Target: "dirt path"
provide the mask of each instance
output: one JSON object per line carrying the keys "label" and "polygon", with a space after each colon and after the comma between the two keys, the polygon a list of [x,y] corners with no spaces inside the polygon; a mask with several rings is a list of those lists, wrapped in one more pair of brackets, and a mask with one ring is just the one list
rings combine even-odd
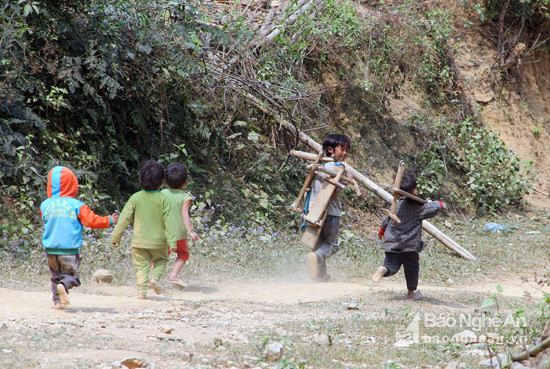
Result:
{"label": "dirt path", "polygon": [[[0,288],[3,303],[0,307],[0,367],[80,368],[84,367],[114,368],[116,363],[128,357],[143,357],[156,368],[262,368],[267,363],[258,366],[257,337],[292,337],[318,321],[334,319],[354,319],[359,314],[367,319],[380,317],[385,308],[398,309],[408,306],[434,312],[449,311],[471,311],[474,307],[448,296],[467,296],[496,293],[497,283],[503,287],[502,297],[522,298],[526,290],[532,297],[538,297],[541,292],[517,279],[459,287],[422,286],[426,299],[421,302],[410,302],[403,299],[403,282],[398,278],[394,280],[385,280],[378,286],[355,283],[334,282],[326,284],[296,283],[239,282],[231,281],[220,283],[204,281],[193,283],[184,291],[173,288],[166,289],[166,295],[152,296],[146,301],[136,299],[134,288],[88,283],[70,293],[71,304],[65,311],[51,310],[50,292],[46,288],[39,291],[24,291]],[[315,342],[325,340],[318,332],[299,339]]]}
{"label": "dirt path", "polygon": [[[51,296],[49,291],[23,291],[0,288],[0,293],[4,301],[0,308],[0,320],[31,317],[40,318],[56,317],[62,314],[72,314],[96,312],[110,312],[125,313],[143,309],[164,307],[172,305],[198,302],[223,301],[229,304],[241,302],[264,304],[285,304],[289,305],[366,298],[370,295],[385,292],[398,295],[403,292],[403,283],[396,279],[392,280],[385,280],[378,286],[372,286],[367,281],[365,284],[338,282],[324,284],[298,283],[227,282],[220,284],[193,284],[184,290],[167,287],[166,294],[157,296],[151,291],[148,300],[136,300],[134,288],[124,286],[120,287],[91,283],[84,287],[87,291],[83,293],[74,288],[71,292],[72,305],[65,311],[58,311],[48,308],[51,304]],[[424,285],[420,288],[428,296],[432,294],[467,292],[485,294],[496,294],[498,285],[503,287],[502,297],[522,298],[527,293],[533,297],[542,297],[542,292],[532,285],[524,283],[519,278],[496,282],[487,282],[464,286],[436,286]]]}

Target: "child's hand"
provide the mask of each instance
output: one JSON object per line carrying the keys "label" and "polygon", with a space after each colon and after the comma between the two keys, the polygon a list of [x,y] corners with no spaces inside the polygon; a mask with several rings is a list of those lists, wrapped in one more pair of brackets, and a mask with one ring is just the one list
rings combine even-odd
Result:
{"label": "child's hand", "polygon": [[112,220],[114,226],[115,225],[118,223],[119,215],[115,213],[112,214],[107,217]]}
{"label": "child's hand", "polygon": [[442,211],[446,211],[448,208],[448,206],[444,203],[440,201],[437,201],[440,203],[441,209]]}
{"label": "child's hand", "polygon": [[381,226],[377,235],[378,239],[381,240],[384,238],[385,230]]}
{"label": "child's hand", "polygon": [[197,241],[199,238],[198,234],[193,231],[192,231],[188,233],[190,234],[189,235],[192,240],[193,241]]}

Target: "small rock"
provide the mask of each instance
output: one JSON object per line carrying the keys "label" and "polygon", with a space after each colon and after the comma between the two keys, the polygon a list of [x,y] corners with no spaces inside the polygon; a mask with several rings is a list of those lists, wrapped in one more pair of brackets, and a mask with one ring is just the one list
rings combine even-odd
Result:
{"label": "small rock", "polygon": [[447,281],[448,284],[453,284],[454,282],[450,277]]}
{"label": "small rock", "polygon": [[5,322],[1,322],[0,325],[0,329],[7,329],[8,327],[6,323]]}
{"label": "small rock", "polygon": [[99,282],[106,283],[111,283],[114,277],[114,276],[109,270],[103,269],[98,269],[92,276],[92,277],[95,281],[96,282],[101,283]]}
{"label": "small rock", "polygon": [[14,350],[4,349],[1,351],[5,354],[11,354],[13,351]]}
{"label": "small rock", "polygon": [[474,95],[475,100],[480,103],[488,103],[493,100],[494,96],[494,92],[491,90],[482,91],[476,90],[473,95]]}
{"label": "small rock", "polygon": [[359,305],[355,303],[344,303],[342,304],[344,308],[344,309],[349,310],[359,310]]}
{"label": "small rock", "polygon": [[477,336],[476,335],[473,331],[469,330],[465,330],[456,334],[452,337],[452,342],[460,343],[463,344],[474,343],[478,342]]}
{"label": "small rock", "polygon": [[281,343],[277,342],[273,342],[267,346],[264,352],[264,356],[266,361],[274,362],[278,362],[283,358],[284,352],[283,346]]}
{"label": "small rock", "polygon": [[508,359],[507,355],[503,354],[501,354],[496,357],[493,357],[489,359],[481,360],[479,363],[480,366],[499,369],[501,367],[500,364],[502,364],[502,367],[506,367],[508,363]]}
{"label": "small rock", "polygon": [[511,369],[530,369],[530,367],[524,365],[518,362],[513,362],[510,368]]}
{"label": "small rock", "polygon": [[168,326],[161,326],[160,329],[160,331],[164,333],[169,334],[173,332],[173,328]]}
{"label": "small rock", "polygon": [[398,340],[393,346],[397,348],[407,348],[411,346],[414,342],[409,340]]}
{"label": "small rock", "polygon": [[122,365],[127,368],[131,369],[140,368],[149,368],[150,364],[146,361],[143,359],[136,357],[131,357],[133,358],[128,358],[121,361],[121,365]]}
{"label": "small rock", "polygon": [[458,362],[449,362],[445,367],[445,369],[457,369],[459,364]]}

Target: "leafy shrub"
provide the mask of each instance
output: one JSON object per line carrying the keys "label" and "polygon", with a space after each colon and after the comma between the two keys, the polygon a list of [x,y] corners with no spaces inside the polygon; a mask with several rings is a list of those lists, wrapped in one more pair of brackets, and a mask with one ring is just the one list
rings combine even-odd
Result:
{"label": "leafy shrub", "polygon": [[470,200],[480,212],[495,212],[520,203],[524,194],[529,192],[529,184],[532,179],[532,162],[527,162],[522,164],[516,155],[508,149],[496,133],[477,125],[468,118],[461,122],[455,123],[448,121],[445,117],[431,122],[429,132],[432,138],[430,146],[426,148],[418,158],[418,165],[421,169],[418,180],[419,184],[419,191],[426,194],[438,194],[441,184],[447,179],[450,172],[458,172],[465,180],[462,184],[460,193],[454,193],[453,198],[461,200],[463,205]]}

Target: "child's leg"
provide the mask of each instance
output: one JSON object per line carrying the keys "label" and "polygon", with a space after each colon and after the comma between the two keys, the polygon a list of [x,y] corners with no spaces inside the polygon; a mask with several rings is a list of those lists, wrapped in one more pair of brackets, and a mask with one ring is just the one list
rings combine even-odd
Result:
{"label": "child's leg", "polygon": [[384,276],[384,277],[388,277],[396,274],[399,270],[401,268],[402,262],[400,255],[402,253],[386,252],[385,253],[384,263],[383,265],[387,270],[387,271]]}
{"label": "child's leg", "polygon": [[187,241],[188,240],[185,239],[177,241],[177,245],[176,254],[177,255],[175,263],[171,273],[168,279],[172,281],[179,281],[178,275],[181,270],[188,259],[189,258],[189,254]]}
{"label": "child's leg", "polygon": [[152,259],[151,250],[147,249],[133,247],[132,250],[134,264],[136,272],[137,282],[137,286],[138,296],[143,296],[144,298],[147,294],[147,289],[149,282],[149,274],[150,272]]}
{"label": "child's leg", "polygon": [[78,255],[47,255],[51,276],[51,286],[53,295],[52,299],[54,303],[54,307],[59,309],[67,307],[70,303],[68,297],[69,289],[80,286],[81,284],[79,280],[80,256]]}
{"label": "child's leg", "polygon": [[314,252],[316,254],[318,263],[318,279],[321,281],[328,281],[330,278],[327,272],[326,259],[336,254],[339,250],[338,242],[339,224],[339,217],[331,216],[327,216],[320,235],[320,242],[318,242],[318,246]]}
{"label": "child's leg", "polygon": [[57,259],[57,255],[46,255],[51,275],[51,281],[52,299],[54,306],[58,306],[58,308],[61,308],[60,303],[60,299],[59,294],[57,290],[57,285],[60,283],[61,279],[60,266]]}
{"label": "child's leg", "polygon": [[419,270],[419,254],[415,252],[404,252],[400,254],[404,269],[407,286],[408,291],[414,291],[418,288]]}
{"label": "child's leg", "polygon": [[77,255],[62,255],[58,256],[59,266],[60,264],[61,278],[60,283],[64,285],[68,294],[68,290],[74,287],[77,287],[81,285],[79,278],[80,262],[80,257],[77,253]]}
{"label": "child's leg", "polygon": [[154,267],[151,273],[151,280],[159,281],[162,277],[165,272],[169,258],[168,257],[168,251],[166,247],[162,247],[161,249],[153,249],[149,250],[151,253],[152,258],[154,263]]}

